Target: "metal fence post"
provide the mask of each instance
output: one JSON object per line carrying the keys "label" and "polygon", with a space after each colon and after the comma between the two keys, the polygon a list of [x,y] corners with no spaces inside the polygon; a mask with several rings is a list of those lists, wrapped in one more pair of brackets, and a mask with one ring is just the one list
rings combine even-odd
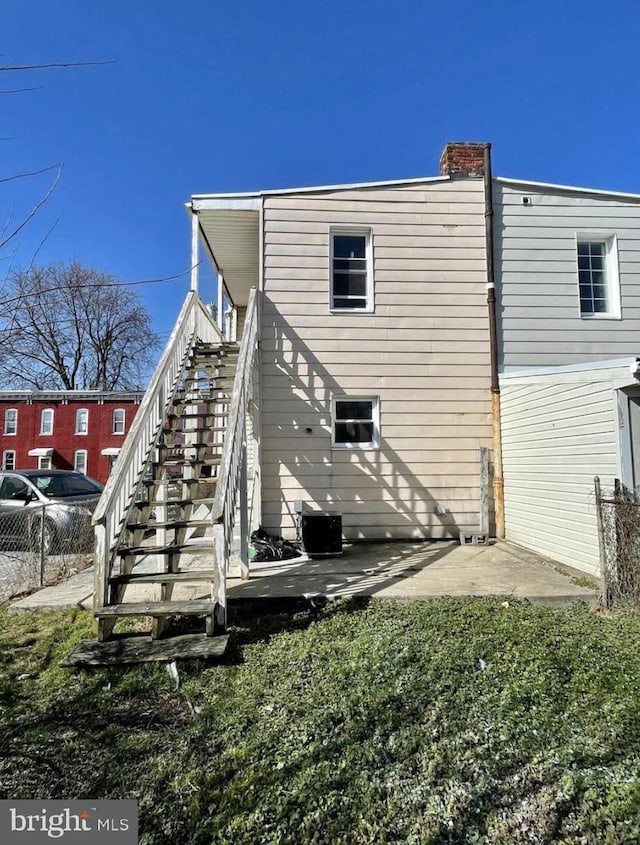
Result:
{"label": "metal fence post", "polygon": [[40,519],[39,542],[40,561],[39,584],[40,586],[44,586],[45,574],[45,506],[43,505],[41,509]]}

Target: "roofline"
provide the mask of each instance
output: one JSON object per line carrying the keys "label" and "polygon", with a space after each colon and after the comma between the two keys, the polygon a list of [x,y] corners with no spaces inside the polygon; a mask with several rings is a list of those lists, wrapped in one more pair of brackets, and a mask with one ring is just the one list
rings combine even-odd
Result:
{"label": "roofline", "polygon": [[254,192],[218,193],[193,194],[191,202],[186,205],[190,206],[193,202],[200,202],[204,200],[228,200],[237,199],[241,200],[258,199],[268,196],[308,193],[326,192],[340,190],[407,185],[425,183],[447,182],[452,180],[448,174],[443,176],[406,178],[402,179],[355,183],[325,185],[282,189],[273,189]]}
{"label": "roofline", "polygon": [[580,187],[550,183],[531,181],[501,177],[495,177],[493,181],[500,184],[520,186],[530,188],[535,188],[550,189],[583,194],[605,196],[635,201],[640,202],[640,194],[619,192],[602,189]]}
{"label": "roofline", "polygon": [[519,369],[515,367],[506,368],[498,375],[501,381],[524,377],[543,376],[566,373],[594,371],[625,368],[629,372],[640,358],[627,358],[609,359],[587,362],[537,367],[523,367]]}
{"label": "roofline", "polygon": [[35,401],[56,400],[67,398],[75,400],[96,400],[105,399],[124,400],[129,399],[134,401],[144,398],[145,390],[112,391],[92,390],[56,390],[34,391],[17,389],[15,390],[0,390],[0,401],[4,401],[20,399],[31,399]]}

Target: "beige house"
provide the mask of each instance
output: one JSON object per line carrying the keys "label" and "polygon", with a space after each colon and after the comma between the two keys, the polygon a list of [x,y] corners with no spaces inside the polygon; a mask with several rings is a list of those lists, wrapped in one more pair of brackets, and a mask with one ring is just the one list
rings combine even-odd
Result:
{"label": "beige house", "polygon": [[255,466],[264,528],[288,537],[295,535],[296,509],[339,511],[347,539],[455,537],[479,531],[481,489],[480,448],[492,445],[486,244],[484,158],[486,145],[450,145],[443,157],[441,176],[403,181],[271,191],[247,195],[198,195],[190,203],[198,236],[207,246],[229,301],[242,313],[252,287],[257,288],[259,305],[260,371],[259,416],[253,421],[260,466]]}

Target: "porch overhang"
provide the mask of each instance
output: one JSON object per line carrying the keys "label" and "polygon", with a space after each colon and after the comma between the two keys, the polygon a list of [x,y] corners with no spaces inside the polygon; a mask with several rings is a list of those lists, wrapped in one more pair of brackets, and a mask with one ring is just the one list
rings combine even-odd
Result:
{"label": "porch overhang", "polygon": [[38,448],[33,448],[28,451],[28,455],[32,457],[52,457],[54,450],[52,447],[47,448],[41,447],[36,447]]}
{"label": "porch overhang", "polygon": [[260,254],[260,214],[262,206],[262,197],[255,195],[241,196],[211,195],[207,196],[194,196],[186,208],[197,216],[199,238],[215,269],[223,278],[228,295],[236,306],[247,306],[250,289],[258,286]]}

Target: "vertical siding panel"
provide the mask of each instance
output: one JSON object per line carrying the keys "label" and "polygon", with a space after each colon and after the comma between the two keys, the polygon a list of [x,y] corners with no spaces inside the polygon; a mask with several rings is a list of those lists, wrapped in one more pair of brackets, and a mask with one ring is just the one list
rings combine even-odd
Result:
{"label": "vertical siding panel", "polygon": [[599,474],[604,487],[611,487],[619,469],[618,431],[615,407],[614,376],[627,377],[621,369],[576,373],[571,377],[558,374],[501,379],[503,455],[505,494],[505,518],[507,539],[593,575],[599,572],[599,555],[593,477]]}

